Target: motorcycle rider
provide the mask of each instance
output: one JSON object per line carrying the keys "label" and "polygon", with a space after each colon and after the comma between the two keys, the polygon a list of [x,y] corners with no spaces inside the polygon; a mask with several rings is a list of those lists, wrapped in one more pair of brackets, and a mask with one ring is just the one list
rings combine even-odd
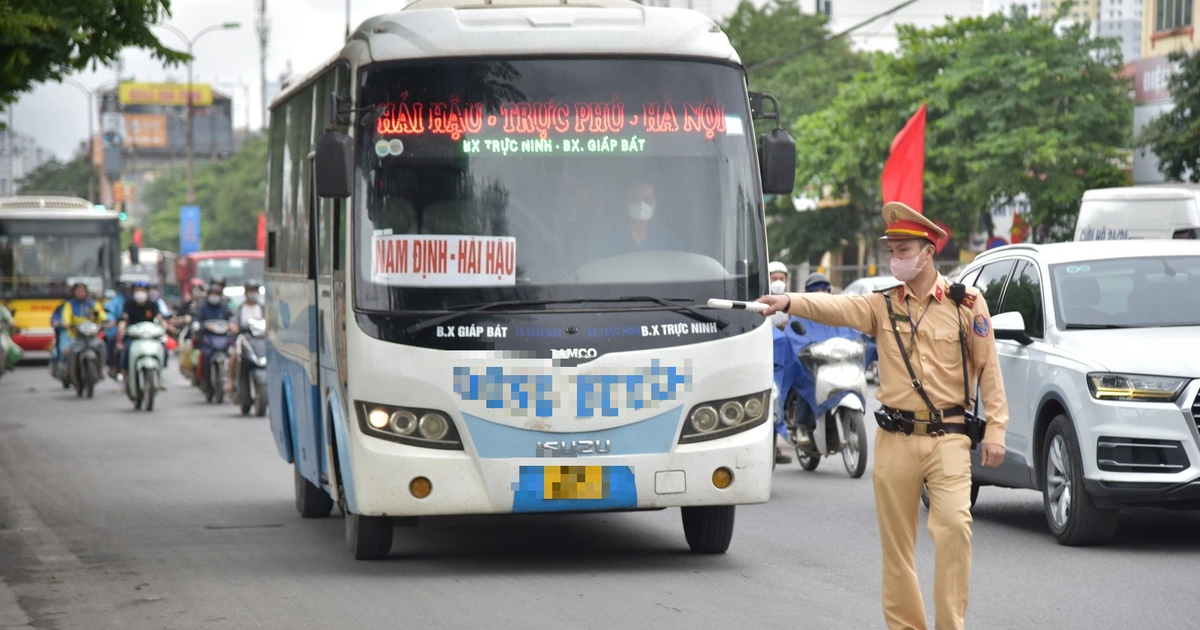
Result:
{"label": "motorcycle rider", "polygon": [[53,357],[55,361],[68,361],[70,352],[70,340],[74,338],[74,325],[82,321],[89,320],[101,325],[107,321],[107,316],[102,306],[89,295],[87,287],[83,282],[77,282],[71,286],[67,298],[54,312],[51,319],[51,324],[55,332],[55,346]]}
{"label": "motorcycle rider", "polygon": [[[245,301],[238,307],[234,316],[234,325],[243,333],[248,330],[248,321],[255,319],[265,319],[265,311],[260,298],[260,283],[256,280],[246,280],[244,287]],[[239,344],[235,342],[232,346],[230,366],[230,377],[227,381],[226,386],[227,391],[231,392],[237,376],[237,371],[240,367]]]}
{"label": "motorcycle rider", "polygon": [[121,281],[112,297],[105,302],[104,307],[108,320],[105,340],[107,355],[107,361],[110,377],[116,379],[119,371],[119,353],[116,348],[116,325],[122,313],[130,287],[129,281]]}
{"label": "motorcycle rider", "polygon": [[[208,320],[227,320],[231,322],[231,334],[236,334],[237,328],[233,313],[225,299],[221,287],[215,282],[208,287],[204,304],[199,307],[193,322],[192,344],[194,348],[202,348],[204,331],[202,324]],[[204,374],[206,357],[202,351],[196,367],[200,374]]]}
{"label": "motorcycle rider", "polygon": [[[776,432],[775,464],[790,464],[793,458],[785,452],[785,442],[787,434],[782,411],[783,405],[783,392],[780,392],[777,385],[773,385],[773,404]],[[785,263],[778,261],[771,261],[768,267],[770,286],[770,293],[775,294],[783,294],[787,289],[789,271]],[[787,313],[777,313],[770,318],[777,329],[782,330],[788,319]],[[776,330],[775,335],[778,340],[782,335]],[[786,343],[786,339],[781,340]]]}
{"label": "motorcycle rider", "polygon": [[[128,353],[125,342],[125,333],[128,327],[143,322],[151,321],[163,326],[163,316],[159,305],[150,299],[150,285],[147,281],[138,280],[133,283],[132,299],[125,303],[118,325],[118,332],[116,346],[120,354],[120,367],[122,378],[128,378]],[[165,390],[165,385],[159,388]]]}

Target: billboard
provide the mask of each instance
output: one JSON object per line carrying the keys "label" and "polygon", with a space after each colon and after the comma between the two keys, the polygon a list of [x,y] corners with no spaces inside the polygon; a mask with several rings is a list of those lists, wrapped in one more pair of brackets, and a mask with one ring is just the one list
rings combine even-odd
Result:
{"label": "billboard", "polygon": [[160,114],[137,114],[128,113],[123,114],[125,133],[125,144],[131,146],[145,148],[163,148],[167,146],[168,135],[167,130],[167,116]]}
{"label": "billboard", "polygon": [[[121,82],[119,89],[119,102],[123,105],[144,105],[187,106],[187,85],[171,83],[147,83]],[[213,101],[213,92],[210,84],[192,83],[192,105],[198,107],[206,107],[211,105]]]}

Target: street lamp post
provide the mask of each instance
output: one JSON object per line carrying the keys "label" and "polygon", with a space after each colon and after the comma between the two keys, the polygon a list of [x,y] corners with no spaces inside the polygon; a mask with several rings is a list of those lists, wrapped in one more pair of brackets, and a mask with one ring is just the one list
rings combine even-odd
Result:
{"label": "street lamp post", "polygon": [[206,33],[218,30],[240,29],[240,22],[229,22],[210,26],[200,30],[190,40],[180,29],[168,24],[159,25],[171,31],[183,40],[186,44],[189,59],[187,65],[187,132],[186,136],[187,154],[187,200],[189,204],[195,203],[194,178],[194,129],[193,98],[193,52],[195,43]]}
{"label": "street lamp post", "polygon": [[92,203],[96,203],[95,191],[95,168],[93,115],[94,111],[93,98],[93,92],[81,83],[71,78],[64,77],[62,81],[67,84],[77,88],[83,92],[87,98],[88,110],[87,116],[88,134],[88,198]]}

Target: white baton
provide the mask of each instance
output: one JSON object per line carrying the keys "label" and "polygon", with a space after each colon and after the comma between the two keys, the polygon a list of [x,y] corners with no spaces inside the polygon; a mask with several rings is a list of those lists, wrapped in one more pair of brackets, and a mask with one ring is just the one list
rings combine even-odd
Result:
{"label": "white baton", "polygon": [[720,299],[709,299],[707,304],[710,308],[721,309],[726,309],[747,310],[752,312],[761,313],[766,311],[769,307],[766,303],[754,302],[736,301]]}

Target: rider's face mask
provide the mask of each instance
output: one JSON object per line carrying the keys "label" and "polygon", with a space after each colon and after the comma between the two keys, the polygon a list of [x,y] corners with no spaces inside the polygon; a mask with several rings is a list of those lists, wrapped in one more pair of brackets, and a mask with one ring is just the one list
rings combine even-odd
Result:
{"label": "rider's face mask", "polygon": [[777,280],[770,283],[770,293],[776,295],[785,293],[786,288],[786,282],[781,280]]}
{"label": "rider's face mask", "polygon": [[252,292],[246,294],[246,303],[256,304],[259,300],[259,295],[256,290]]}
{"label": "rider's face mask", "polygon": [[221,300],[221,296],[216,294],[211,294],[207,296],[207,300],[208,304],[216,306],[220,304]]}
{"label": "rider's face mask", "polygon": [[140,304],[146,302],[149,297],[147,291],[134,291],[133,294],[134,301]]}

